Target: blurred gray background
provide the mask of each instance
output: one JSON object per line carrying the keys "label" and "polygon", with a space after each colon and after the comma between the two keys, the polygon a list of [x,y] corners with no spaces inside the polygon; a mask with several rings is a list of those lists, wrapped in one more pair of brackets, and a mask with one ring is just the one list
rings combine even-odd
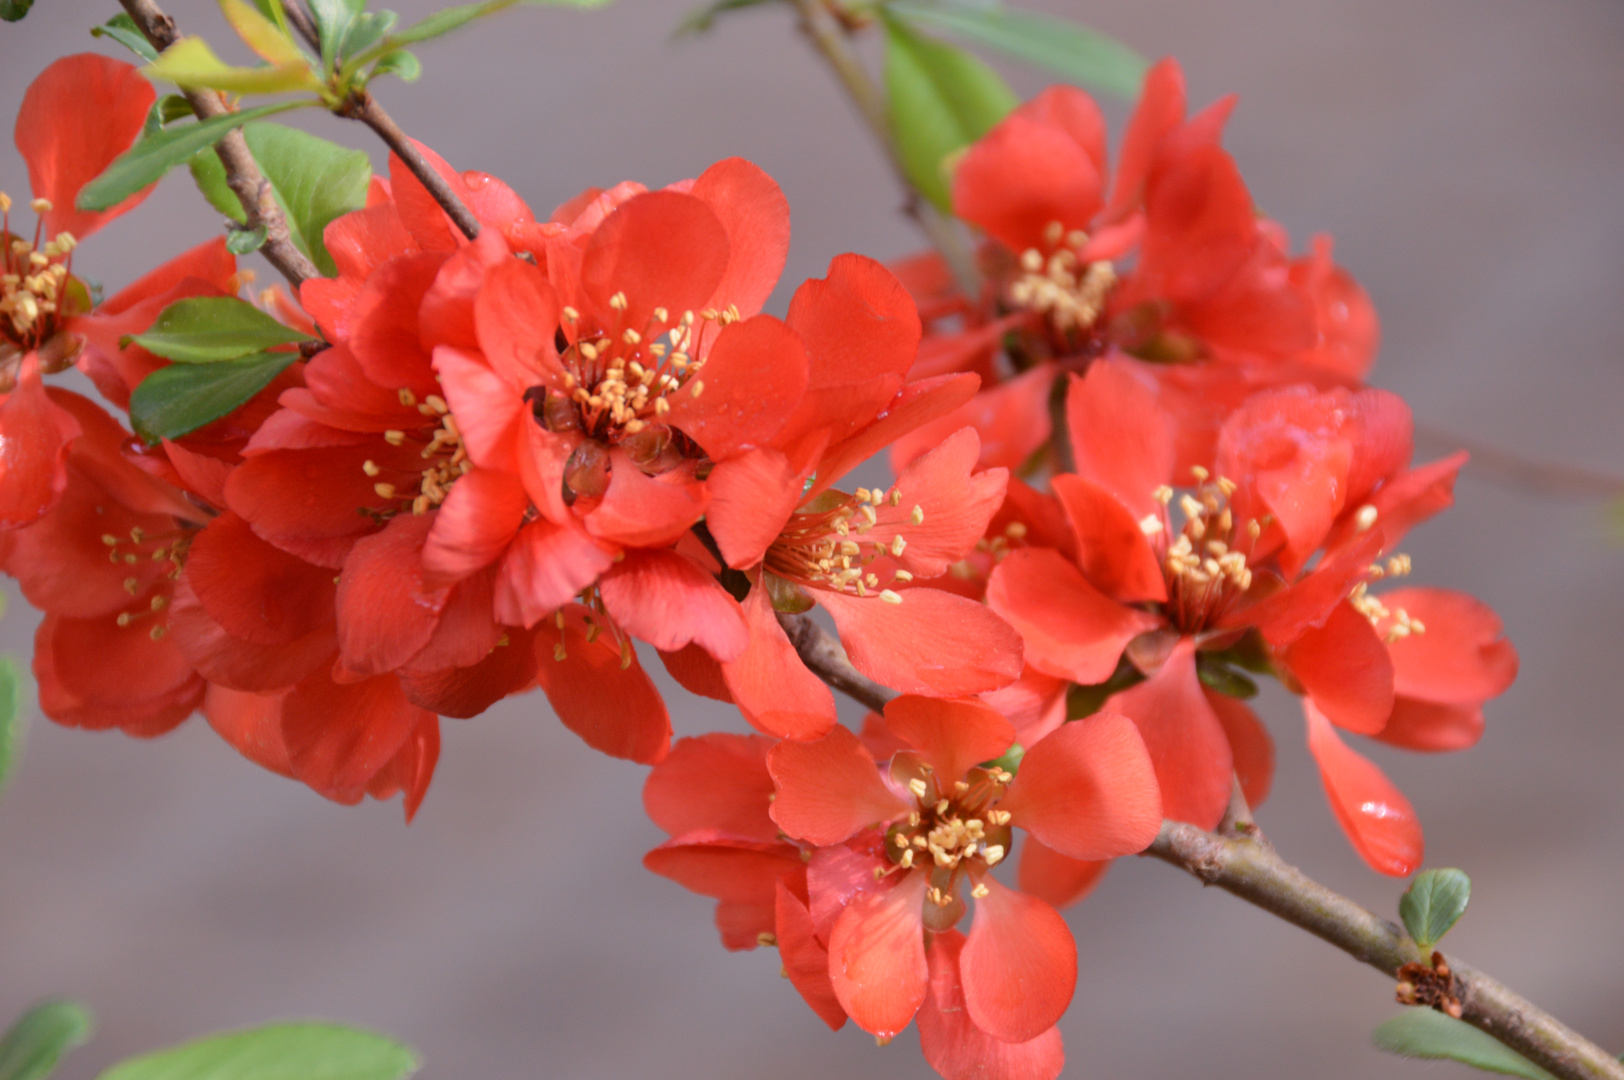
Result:
{"label": "blurred gray background", "polygon": [[[715,940],[709,902],[640,869],[639,855],[662,838],[639,808],[643,769],[593,754],[559,726],[538,693],[446,729],[441,772],[415,825],[402,827],[398,802],[346,810],[245,763],[197,720],[154,745],[34,723],[21,773],[0,804],[0,1018],[47,994],[77,994],[100,1014],[100,1034],[61,1074],[81,1080],[115,1059],[216,1028],[321,1015],[373,1026],[420,1047],[431,1079],[929,1077],[911,1032],[883,1051],[856,1029],[830,1035],[778,976],[776,953],[726,954]],[[1234,89],[1242,96],[1228,139],[1259,202],[1303,243],[1321,229],[1375,297],[1386,334],[1375,382],[1407,395],[1422,422],[1526,455],[1624,475],[1619,409],[1624,400],[1624,8],[1615,0],[1150,0],[1072,5],[1046,0],[1047,10],[1084,19],[1153,55],[1178,54],[1198,104]],[[1619,689],[1624,561],[1596,504],[1502,484],[1469,468],[1454,511],[1411,536],[1418,581],[1473,591],[1498,609],[1523,657],[1521,681],[1495,705],[1481,746],[1442,758],[1374,750],[1427,825],[1428,864],[1467,869],[1475,899],[1449,946],[1614,1050],[1624,1050],[1624,742]],[[502,175],[542,214],[586,184],[673,181],[733,153],[755,159],[782,183],[794,211],[795,239],[786,281],[819,274],[838,251],[895,257],[920,245],[897,211],[898,191],[845,101],[776,5],[739,14],[701,40],[668,40],[687,5],[676,0],[621,0],[602,12],[519,9],[425,49],[422,82],[378,88],[402,126],[458,165]],[[1071,916],[1083,970],[1064,1028],[1072,1077],[1357,1077],[1464,1075],[1458,1065],[1402,1063],[1368,1047],[1368,1030],[1395,1011],[1389,982],[1312,938],[1158,863],[1126,859]],[[1263,702],[1281,757],[1274,796],[1259,818],[1285,855],[1314,876],[1391,917],[1401,885],[1365,870],[1335,829],[1304,748],[1295,703],[1279,693]],[[113,289],[217,227],[186,179],[179,177],[80,249],[76,269]],[[84,30],[114,12],[111,2],[41,0],[24,24],[0,27],[0,111],[9,116],[29,80],[55,55],[95,45]],[[671,694],[679,734],[737,725],[724,708]],[[224,45],[229,33],[208,0],[169,0],[183,27]],[[4,647],[27,654],[35,617],[12,591]],[[316,115],[313,131],[371,149],[366,130]],[[0,188],[24,195],[22,163],[0,153]],[[1044,80],[1010,70],[1023,94]]]}

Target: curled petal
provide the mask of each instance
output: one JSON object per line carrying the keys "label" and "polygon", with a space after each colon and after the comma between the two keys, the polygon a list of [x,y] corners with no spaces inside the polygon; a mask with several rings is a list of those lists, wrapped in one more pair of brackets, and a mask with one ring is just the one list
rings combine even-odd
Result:
{"label": "curled petal", "polygon": [[1421,865],[1424,849],[1422,830],[1411,804],[1375,765],[1346,746],[1325,717],[1315,707],[1312,701],[1304,701],[1309,749],[1315,759],[1335,816],[1357,852],[1374,870],[1394,877],[1406,876]]}
{"label": "curled petal", "polygon": [[429,588],[424,584],[420,555],[435,518],[428,515],[401,514],[392,519],[382,531],[357,542],[345,563],[334,602],[338,623],[340,653],[345,669],[358,675],[378,675],[398,669],[426,646],[433,635],[449,595],[449,588]]}
{"label": "curled petal", "polygon": [[407,701],[393,675],[339,685],[323,670],[297,685],[282,702],[282,735],[294,776],[326,797],[341,801],[357,799],[379,772],[389,765],[428,713]]}
{"label": "curled petal", "polygon": [[1284,650],[1281,658],[1312,699],[1321,713],[1339,727],[1365,735],[1374,735],[1382,729],[1392,711],[1394,698],[1394,666],[1372,623],[1345,601],[1333,609],[1323,626],[1309,630]]}
{"label": "curled petal", "polygon": [[1385,743],[1411,750],[1426,752],[1442,752],[1464,750],[1476,744],[1482,736],[1485,725],[1482,709],[1476,705],[1442,704],[1401,696],[1396,699],[1393,712],[1386,726],[1374,737]]}
{"label": "curled petal", "polygon": [[1086,685],[1104,682],[1115,670],[1124,649],[1130,640],[1161,625],[1159,617],[1114,601],[1094,587],[1069,560],[1051,549],[1027,548],[1012,551],[993,571],[987,587],[987,604],[1019,632],[1025,644],[1025,660],[1038,670]]}
{"label": "curled petal", "polygon": [[17,385],[0,403],[0,528],[15,528],[29,524],[41,518],[63,493],[68,481],[66,463],[71,442],[82,432],[78,421],[46,395],[35,354],[27,354],[22,362]]}
{"label": "curled petal", "polygon": [[749,633],[739,605],[712,577],[683,555],[671,550],[633,549],[602,575],[598,588],[607,611],[623,629],[663,651],[675,651],[693,642],[722,662],[735,659],[744,651]]}
{"label": "curled petal", "polygon": [[242,518],[228,512],[216,518],[194,538],[186,562],[186,577],[210,616],[231,634],[252,643],[271,645],[290,643],[332,620],[335,589],[331,573],[292,556],[259,538]]}
{"label": "curled petal", "polygon": [[779,876],[803,869],[798,849],[782,842],[764,842],[731,836],[713,829],[676,837],[648,853],[643,860],[645,868],[672,880],[699,894],[730,902],[772,905]]}
{"label": "curled petal", "polygon": [[1087,579],[1108,596],[1123,603],[1167,601],[1167,592],[1162,566],[1139,522],[1122,502],[1096,483],[1071,474],[1055,475],[1051,483],[1076,536],[1078,563]]}
{"label": "curled petal", "polygon": [[997,1039],[1017,1043],[1035,1039],[1054,1026],[1070,1004],[1077,976],[1076,945],[1063,918],[1044,900],[1005,888],[989,875],[980,881],[987,891],[977,899],[972,927],[959,960],[965,1008],[977,1027]]}
{"label": "curled petal", "polygon": [[775,932],[785,975],[807,1003],[832,1030],[840,1030],[847,1017],[836,996],[831,979],[828,949],[815,938],[808,904],[789,887],[788,876],[777,882],[774,915]]}
{"label": "curled petal", "polygon": [[744,651],[723,666],[723,675],[732,698],[750,724],[769,735],[803,741],[822,737],[834,727],[838,716],[830,688],[806,668],[778,620],[763,586],[753,586],[742,607],[749,636]]}
{"label": "curled petal", "polygon": [[558,525],[542,517],[521,527],[498,570],[493,603],[496,619],[505,624],[529,627],[562,606],[613,564],[613,553],[574,524]]}

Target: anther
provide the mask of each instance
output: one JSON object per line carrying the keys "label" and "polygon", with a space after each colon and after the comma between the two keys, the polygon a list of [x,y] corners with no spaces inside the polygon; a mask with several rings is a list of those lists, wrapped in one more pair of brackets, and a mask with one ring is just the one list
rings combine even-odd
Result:
{"label": "anther", "polygon": [[923,779],[916,778],[908,782],[909,790],[914,794],[916,798],[923,799],[927,793],[927,786]]}
{"label": "anther", "polygon": [[904,598],[894,590],[886,589],[880,592],[879,596],[882,601],[891,604],[901,604]]}

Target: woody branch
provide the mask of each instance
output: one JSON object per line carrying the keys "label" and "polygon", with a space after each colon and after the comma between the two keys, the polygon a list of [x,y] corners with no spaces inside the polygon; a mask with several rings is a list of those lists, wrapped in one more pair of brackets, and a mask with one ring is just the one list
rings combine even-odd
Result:
{"label": "woody branch", "polygon": [[[318,268],[293,244],[286,220],[240,129],[234,129],[216,144],[215,150],[225,169],[228,184],[241,203],[249,230],[264,227],[266,240],[259,250],[296,291],[304,280],[319,276]],[[179,38],[174,20],[150,0],[120,0],[122,6],[154,48],[163,51]],[[233,112],[218,92],[207,90],[186,90],[183,94],[201,121]]]}
{"label": "woody branch", "polygon": [[[1145,852],[1323,939],[1356,959],[1394,978],[1405,964],[1426,964],[1430,958],[1397,926],[1313,880],[1283,860],[1252,824],[1244,803],[1238,800],[1226,816],[1227,835],[1219,835],[1182,822],[1164,821],[1158,837]],[[1563,1080],[1624,1080],[1624,1063],[1489,976],[1449,958],[1463,1019]],[[880,710],[896,693],[866,678],[852,666],[838,642],[806,615],[779,616],[802,661],[829,685],[871,709]]]}

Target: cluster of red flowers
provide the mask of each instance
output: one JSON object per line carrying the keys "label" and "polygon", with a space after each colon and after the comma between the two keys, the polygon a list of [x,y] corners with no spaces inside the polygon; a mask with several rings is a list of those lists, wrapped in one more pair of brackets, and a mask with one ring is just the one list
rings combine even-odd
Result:
{"label": "cluster of red flowers", "polygon": [[[1371,304],[1322,242],[1294,259],[1280,227],[1260,217],[1220,137],[1229,101],[1186,119],[1181,73],[1170,61],[1153,69],[1109,185],[1104,120],[1084,93],[1055,87],[1013,113],[959,160],[953,186],[957,215],[982,231],[983,288],[969,296],[929,257],[891,269],[852,254],[797,288],[784,318],[761,313],[788,252],[789,208],[770,177],[738,158],[658,191],[633,183],[583,193],[541,221],[502,181],[427,157],[484,226],[470,242],[401,163],[324,236],[338,271],[269,306],[315,342],[246,405],[186,435],[147,446],[100,405],[41,379],[76,363],[116,408],[165,361],[131,341],[177,298],[234,296],[242,283],[221,242],[200,246],[98,306],[71,272],[75,241],[109,217],[72,211],[76,191],[135,140],[154,95],[128,64],[82,55],[56,62],[31,88],[17,126],[43,222],[32,244],[7,233],[0,315],[0,563],[44,613],[33,661],[45,713],[62,724],[157,736],[196,711],[247,757],[343,803],[402,793],[409,818],[424,798],[440,749],[439,716],[468,717],[539,685],[562,721],[595,749],[652,766],[644,802],[671,840],[646,856],[649,868],[715,899],[725,946],[777,945],[790,982],[832,1028],[847,1018],[886,1041],[917,1017],[926,1058],[946,1077],[1053,1078],[1063,1063],[1057,1028],[1076,981],[1076,948],[1056,908],[1085,894],[1113,858],[1145,850],[1166,817],[1214,828],[1238,789],[1253,806],[1266,798],[1274,766],[1271,739],[1244,701],[1264,672],[1302,696],[1309,742],[1336,817],[1370,866],[1405,875],[1421,862],[1421,829],[1407,800],[1336,729],[1431,752],[1469,747],[1517,665],[1494,614],[1473,598],[1432,588],[1377,589],[1411,568],[1397,547],[1410,526],[1446,507],[1464,456],[1413,467],[1410,413],[1394,395],[1360,386],[1377,342]],[[780,619],[822,607],[856,670],[900,695],[854,735]],[[666,705],[639,662],[641,640],[687,690],[734,704],[756,733],[672,741]],[[855,466],[888,449],[897,471],[889,488],[836,487]],[[1016,889],[992,873],[1010,853],[1023,827]]]}

